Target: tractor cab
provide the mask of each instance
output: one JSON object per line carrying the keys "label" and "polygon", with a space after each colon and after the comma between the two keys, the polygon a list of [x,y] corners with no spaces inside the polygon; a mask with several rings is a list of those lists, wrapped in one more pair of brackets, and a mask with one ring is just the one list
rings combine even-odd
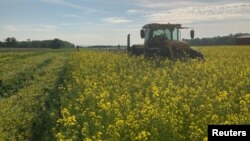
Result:
{"label": "tractor cab", "polygon": [[152,39],[150,38],[164,37],[171,40],[179,40],[180,36],[179,34],[180,34],[179,30],[181,27],[181,25],[179,24],[147,24],[142,27],[141,34],[141,38],[145,38],[145,40]]}
{"label": "tractor cab", "polygon": [[[181,27],[181,24],[158,24],[154,23],[152,24],[147,24],[143,26],[141,32],[141,38],[144,38],[145,52],[147,56],[147,53],[153,54],[151,53],[158,53],[162,52],[162,47],[164,47],[164,43],[167,41],[175,41],[177,42],[181,40],[181,34],[180,29],[187,28],[185,27]],[[195,31],[191,30],[191,38],[195,37],[194,36],[194,32]]]}

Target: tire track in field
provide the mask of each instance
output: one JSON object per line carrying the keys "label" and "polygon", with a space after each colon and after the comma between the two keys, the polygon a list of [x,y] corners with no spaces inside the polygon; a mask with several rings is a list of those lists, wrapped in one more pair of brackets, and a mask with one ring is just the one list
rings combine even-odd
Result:
{"label": "tire track in field", "polygon": [[38,113],[37,117],[34,118],[32,122],[32,132],[31,136],[29,140],[36,141],[36,140],[47,141],[45,140],[55,141],[57,140],[55,134],[56,127],[57,121],[61,116],[61,112],[60,111],[61,107],[61,103],[59,86],[65,85],[65,75],[69,68],[68,69],[65,65],[65,60],[60,57],[57,61],[49,65],[58,66],[62,66],[60,67],[54,68],[53,73],[57,75],[57,77],[54,83],[55,84],[53,87],[49,88],[44,87],[43,89],[44,93],[48,94],[44,101],[44,109],[39,111],[42,111]]}
{"label": "tire track in field", "polygon": [[16,58],[12,57],[11,61],[5,62],[7,61],[3,62],[1,58],[0,61],[0,79],[4,81],[10,80],[14,77],[19,73],[28,70],[27,68],[32,68],[32,67],[37,65],[46,58],[49,58],[45,56],[47,55],[45,54],[40,54],[42,53],[38,54],[37,54],[31,57],[21,58]]}
{"label": "tire track in field", "polygon": [[[42,111],[38,113],[37,117],[33,119],[32,126],[32,133],[30,139],[31,140],[45,140],[56,141],[56,138],[54,132],[56,131],[53,131],[56,126],[57,122],[56,122],[61,116],[60,110],[61,106],[60,93],[58,89],[58,86],[63,84],[64,82],[64,77],[65,69],[62,69],[59,73],[58,77],[55,83],[55,87],[54,87],[51,89],[46,89],[48,88],[43,89],[44,93],[48,93],[48,95],[46,99],[45,100],[45,105],[44,103],[45,110],[40,110]],[[50,114],[53,113],[53,115]]]}
{"label": "tire track in field", "polygon": [[1,55],[1,59],[0,62],[2,64],[7,62],[8,63],[16,62],[18,58],[19,59],[25,59],[33,57],[44,54],[44,52],[37,52],[35,53],[31,53],[23,54],[19,55],[21,54],[15,54]]}
{"label": "tire track in field", "polygon": [[25,87],[27,85],[31,84],[34,79],[35,81],[35,75],[38,74],[38,75],[44,73],[41,70],[52,62],[52,60],[51,58],[47,58],[40,64],[34,67],[29,68],[26,70],[15,75],[15,77],[13,77],[13,79],[6,81],[4,81],[0,80],[0,98],[6,98],[14,94],[21,88]]}

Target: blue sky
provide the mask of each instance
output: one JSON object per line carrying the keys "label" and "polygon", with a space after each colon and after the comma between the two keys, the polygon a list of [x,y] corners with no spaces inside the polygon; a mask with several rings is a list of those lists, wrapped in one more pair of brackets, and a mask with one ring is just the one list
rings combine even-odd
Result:
{"label": "blue sky", "polygon": [[[131,32],[131,42],[136,44],[144,42],[139,36],[139,31],[144,24],[149,23],[180,23],[184,26],[190,26],[195,28],[195,37],[208,37],[228,35],[240,32],[250,33],[250,0],[181,0],[177,1],[169,0],[0,0],[0,38],[2,42],[7,37],[16,37],[18,41],[27,39],[36,40],[52,39],[57,38],[69,41],[77,45],[95,45],[106,44],[111,45],[126,44],[126,35]],[[189,30],[182,30],[182,38],[189,38]]]}

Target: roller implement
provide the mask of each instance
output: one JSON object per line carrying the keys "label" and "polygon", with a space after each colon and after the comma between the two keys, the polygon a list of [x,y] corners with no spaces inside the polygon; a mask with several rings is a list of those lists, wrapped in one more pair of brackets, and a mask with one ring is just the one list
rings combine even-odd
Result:
{"label": "roller implement", "polygon": [[[145,57],[150,57],[157,56],[166,57],[170,59],[180,59],[195,58],[204,59],[204,57],[202,53],[196,50],[192,49],[188,43],[184,41],[181,41],[181,34],[180,29],[187,29],[190,27],[182,27],[181,24],[163,24],[154,23],[150,24],[147,24],[143,26],[140,32],[141,38],[145,39],[144,40],[144,44],[140,45],[134,45],[130,46],[130,34],[128,34],[127,39],[127,50],[129,54],[134,55],[145,55]],[[193,40],[194,37],[194,32],[193,28],[190,32],[190,35]]]}

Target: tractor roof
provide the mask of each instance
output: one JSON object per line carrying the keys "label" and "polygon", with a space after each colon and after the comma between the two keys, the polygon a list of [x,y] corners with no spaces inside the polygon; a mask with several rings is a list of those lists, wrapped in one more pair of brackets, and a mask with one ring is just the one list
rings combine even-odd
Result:
{"label": "tractor roof", "polygon": [[175,28],[173,27],[181,28],[181,24],[169,24],[171,23],[166,24],[152,23],[148,24],[147,24],[142,27],[142,28],[146,29],[144,28]]}

